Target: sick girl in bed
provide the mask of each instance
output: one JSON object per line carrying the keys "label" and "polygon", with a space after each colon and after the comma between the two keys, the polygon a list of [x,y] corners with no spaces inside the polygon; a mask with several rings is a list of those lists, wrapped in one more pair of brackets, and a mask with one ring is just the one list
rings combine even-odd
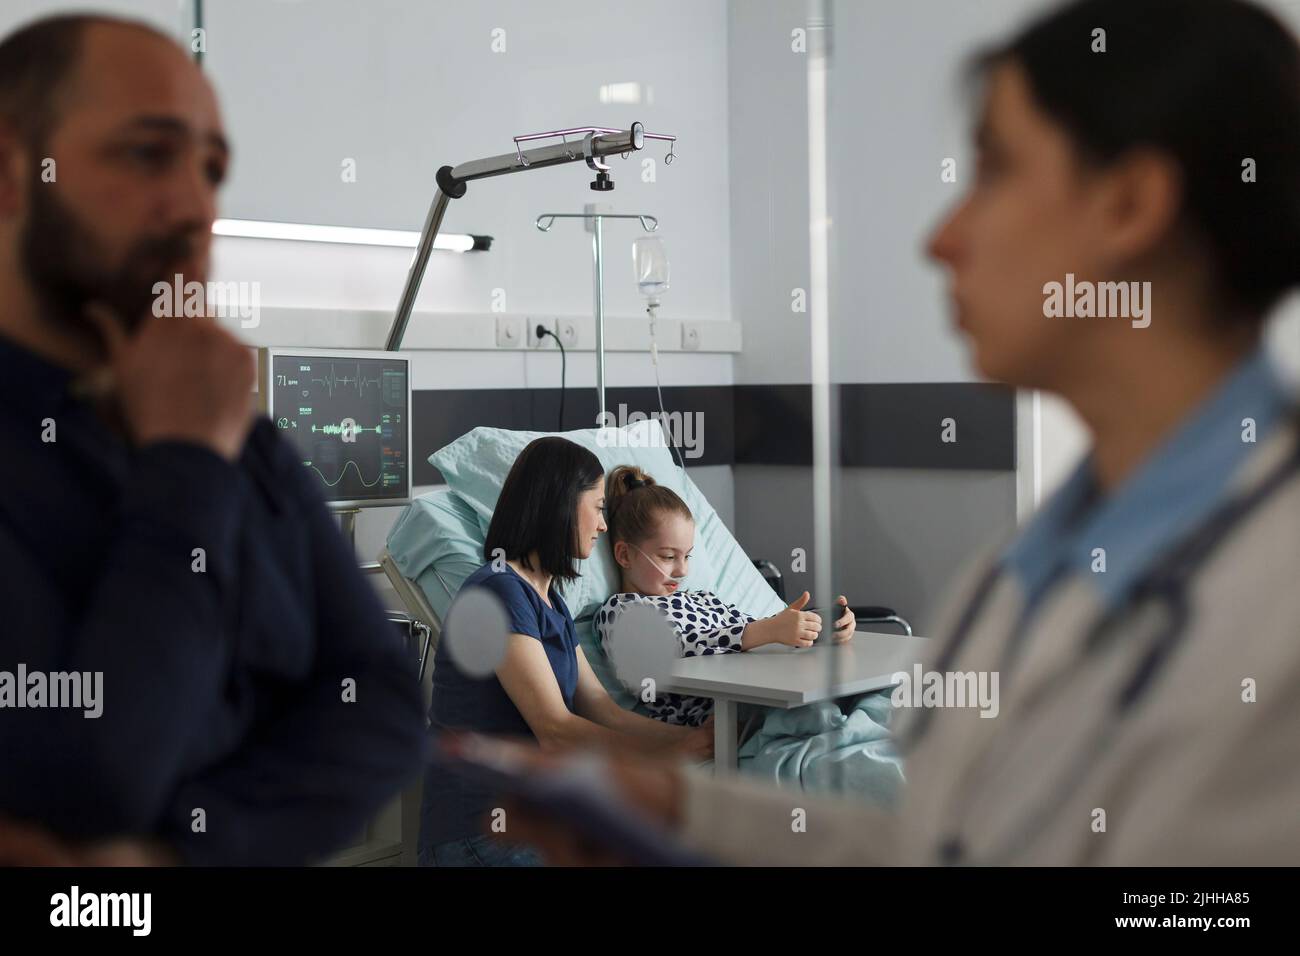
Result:
{"label": "sick girl in bed", "polygon": [[[609,538],[615,559],[622,571],[621,590],[610,597],[596,614],[595,623],[605,651],[613,659],[611,637],[629,607],[644,603],[658,607],[675,630],[684,657],[740,652],[775,643],[796,647],[810,647],[822,629],[821,615],[804,609],[810,597],[806,591],[784,610],[768,618],[756,619],[709,591],[681,589],[680,582],[686,576],[695,534],[694,518],[684,501],[672,490],[658,484],[638,467],[620,466],[609,474],[606,490],[606,509]],[[651,716],[671,724],[699,726],[711,715],[711,699],[663,693],[647,704]],[[852,639],[856,619],[841,595],[837,607],[841,612],[832,639],[837,643]]]}

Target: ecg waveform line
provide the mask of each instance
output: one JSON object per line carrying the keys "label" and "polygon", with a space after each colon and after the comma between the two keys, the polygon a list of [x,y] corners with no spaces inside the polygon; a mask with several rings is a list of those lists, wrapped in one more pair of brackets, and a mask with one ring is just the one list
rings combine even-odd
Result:
{"label": "ecg waveform line", "polygon": [[332,398],[336,387],[345,386],[350,383],[355,384],[358,396],[363,396],[365,386],[369,385],[380,386],[380,378],[366,379],[362,377],[359,362],[356,366],[356,377],[341,376],[337,376],[335,365],[331,362],[329,378],[312,378],[311,381],[326,386],[329,391],[329,394]]}
{"label": "ecg waveform line", "polygon": [[347,470],[348,466],[352,466],[356,470],[358,478],[364,487],[369,488],[373,487],[381,481],[384,476],[382,470],[379,476],[373,482],[366,482],[358,464],[353,460],[349,459],[344,465],[336,479],[331,482],[325,476],[314,464],[309,465],[312,469],[316,471],[326,485],[331,488],[337,486],[341,481]]}
{"label": "ecg waveform line", "polygon": [[[341,424],[331,424],[319,426],[313,424],[311,427],[311,433],[321,432],[327,435],[336,435],[343,434],[345,430]],[[352,428],[353,433],[359,433],[372,432],[376,434],[382,434],[382,426],[367,427],[358,425]]]}

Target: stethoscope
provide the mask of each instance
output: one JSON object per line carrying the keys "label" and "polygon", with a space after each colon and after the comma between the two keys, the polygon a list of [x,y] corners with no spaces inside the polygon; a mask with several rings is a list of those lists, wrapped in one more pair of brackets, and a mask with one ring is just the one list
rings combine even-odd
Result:
{"label": "stethoscope", "polygon": [[[1192,533],[1178,543],[1139,580],[1122,604],[1107,611],[1090,629],[1078,657],[1082,660],[1107,648],[1120,620],[1151,600],[1163,602],[1167,611],[1164,623],[1130,675],[1123,682],[1101,726],[1086,749],[1047,800],[1038,803],[1015,835],[1004,840],[1002,852],[980,857],[980,866],[1008,862],[1038,835],[1049,818],[1112,741],[1117,730],[1151,686],[1184,637],[1190,615],[1188,595],[1190,581],[1228,536],[1246,521],[1249,516],[1300,471],[1300,410],[1290,423],[1296,435],[1295,445],[1285,460],[1251,490],[1226,502]],[[1004,569],[995,560],[983,575],[932,668],[939,673],[949,672]],[[947,865],[973,864],[960,836],[960,824],[937,846],[937,862]],[[922,707],[897,739],[900,752],[913,751],[929,728],[933,709]],[[1066,677],[1075,669],[1066,667],[1060,673]],[[1047,692],[1037,699],[1052,699]]]}

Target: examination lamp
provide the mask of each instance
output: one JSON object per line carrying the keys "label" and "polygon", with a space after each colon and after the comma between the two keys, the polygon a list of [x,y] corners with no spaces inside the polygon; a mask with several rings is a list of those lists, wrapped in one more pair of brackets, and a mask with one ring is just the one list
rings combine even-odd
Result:
{"label": "examination lamp", "polygon": [[[646,133],[641,122],[634,122],[629,130],[600,127],[582,127],[557,130],[514,137],[515,150],[510,153],[464,163],[455,167],[442,166],[436,174],[437,189],[418,240],[410,269],[385,345],[390,352],[400,349],[419,288],[449,201],[465,196],[468,183],[475,180],[584,160],[597,175],[590,188],[605,193],[615,186],[603,157],[642,150],[648,138],[670,142],[670,150],[665,162],[672,164],[676,136]],[[561,142],[525,149],[521,144],[560,137]],[[570,141],[568,137],[581,135],[581,141]]]}

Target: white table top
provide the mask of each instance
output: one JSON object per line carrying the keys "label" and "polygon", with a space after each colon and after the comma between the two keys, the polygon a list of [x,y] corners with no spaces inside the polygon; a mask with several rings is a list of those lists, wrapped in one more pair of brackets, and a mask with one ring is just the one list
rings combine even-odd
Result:
{"label": "white table top", "polygon": [[852,641],[841,645],[820,642],[808,649],[795,649],[780,645],[770,645],[748,652],[685,658],[676,661],[670,685],[660,689],[669,692],[787,708],[817,701],[865,693],[894,685],[891,675],[900,671],[911,671],[913,664],[924,661],[929,643],[927,638],[885,633],[858,631]]}

